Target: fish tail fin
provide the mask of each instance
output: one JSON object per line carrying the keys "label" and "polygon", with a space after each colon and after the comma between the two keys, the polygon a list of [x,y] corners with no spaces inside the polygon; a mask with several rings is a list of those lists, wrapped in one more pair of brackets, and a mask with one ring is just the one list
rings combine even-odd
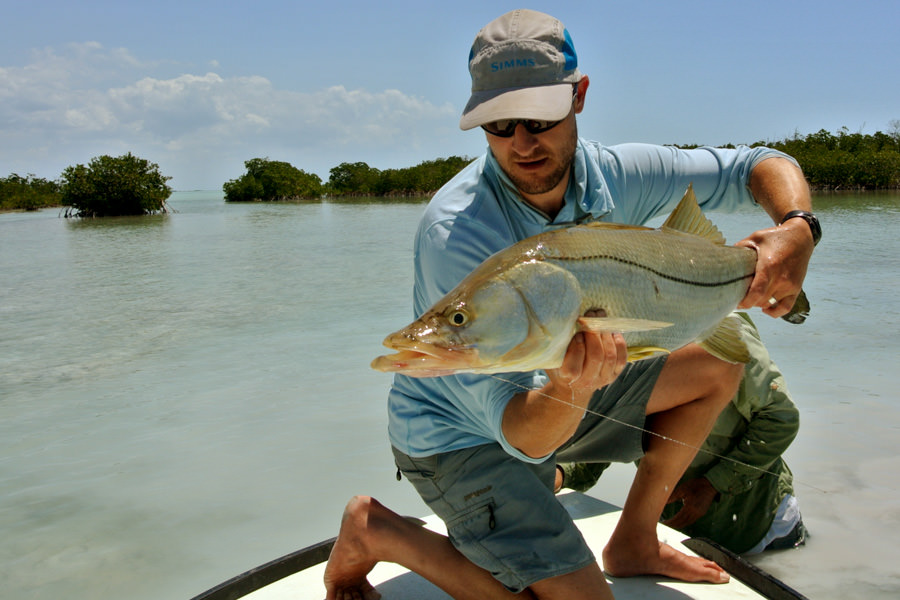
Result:
{"label": "fish tail fin", "polygon": [[804,323],[810,312],[810,304],[805,291],[801,290],[796,299],[794,305],[790,311],[781,317],[783,319],[793,324],[800,324]]}
{"label": "fish tail fin", "polygon": [[711,355],[730,363],[748,363],[750,359],[749,351],[741,336],[741,321],[739,317],[733,314],[724,318],[717,326],[711,335],[697,343]]}

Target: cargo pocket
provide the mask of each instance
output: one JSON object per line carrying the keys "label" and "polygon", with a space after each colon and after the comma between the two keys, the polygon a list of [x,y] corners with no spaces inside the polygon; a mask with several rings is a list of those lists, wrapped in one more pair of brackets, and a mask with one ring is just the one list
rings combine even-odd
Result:
{"label": "cargo pocket", "polygon": [[506,568],[489,549],[490,545],[485,543],[498,526],[495,514],[495,505],[492,497],[486,499],[457,516],[446,524],[449,537],[454,546],[472,562],[490,572],[496,577],[506,572]]}

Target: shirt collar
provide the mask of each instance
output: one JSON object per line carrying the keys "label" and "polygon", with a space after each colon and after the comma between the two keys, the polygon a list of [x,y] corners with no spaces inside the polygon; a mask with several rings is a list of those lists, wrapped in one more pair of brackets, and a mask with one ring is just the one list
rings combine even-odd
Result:
{"label": "shirt collar", "polygon": [[490,149],[487,150],[486,163],[487,167],[499,180],[500,193],[511,202],[513,208],[520,217],[549,229],[562,227],[600,219],[613,210],[614,204],[597,161],[589,159],[590,149],[578,138],[573,164],[573,174],[565,192],[563,206],[554,219],[550,220],[548,215],[525,202],[510,179],[500,167]]}

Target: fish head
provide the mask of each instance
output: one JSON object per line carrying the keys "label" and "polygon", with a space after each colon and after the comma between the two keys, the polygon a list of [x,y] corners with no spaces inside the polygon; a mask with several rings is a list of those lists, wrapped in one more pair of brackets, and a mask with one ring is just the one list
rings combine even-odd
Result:
{"label": "fish head", "polygon": [[[546,264],[531,262],[484,274],[476,271],[410,325],[387,336],[383,344],[397,353],[376,358],[371,365],[374,369],[420,377],[442,376],[457,373],[491,373],[521,371],[558,366],[574,330],[580,304],[577,294],[565,294],[566,288],[551,285],[542,274],[547,275]],[[570,287],[572,276],[563,271],[562,277]]]}

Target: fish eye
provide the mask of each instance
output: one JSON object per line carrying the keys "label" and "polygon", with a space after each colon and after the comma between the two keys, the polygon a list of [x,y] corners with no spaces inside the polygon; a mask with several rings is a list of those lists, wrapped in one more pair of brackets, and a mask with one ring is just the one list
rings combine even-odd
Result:
{"label": "fish eye", "polygon": [[453,311],[448,314],[448,321],[452,326],[460,327],[466,324],[469,320],[469,316],[467,312],[463,310],[459,309]]}

